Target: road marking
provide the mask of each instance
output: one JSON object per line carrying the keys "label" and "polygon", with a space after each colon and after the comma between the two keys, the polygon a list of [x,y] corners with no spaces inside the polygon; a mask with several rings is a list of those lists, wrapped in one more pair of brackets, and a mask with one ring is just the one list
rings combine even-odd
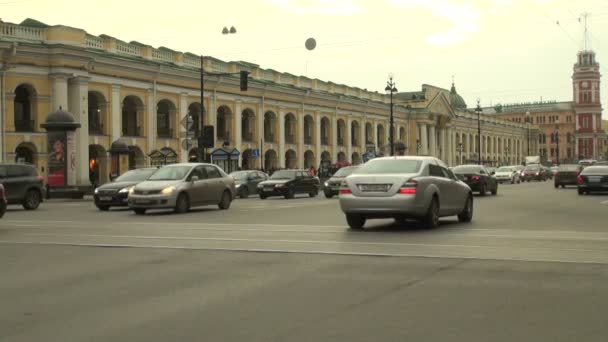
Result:
{"label": "road marking", "polygon": [[601,202],[601,204],[606,205],[608,205],[608,200]]}

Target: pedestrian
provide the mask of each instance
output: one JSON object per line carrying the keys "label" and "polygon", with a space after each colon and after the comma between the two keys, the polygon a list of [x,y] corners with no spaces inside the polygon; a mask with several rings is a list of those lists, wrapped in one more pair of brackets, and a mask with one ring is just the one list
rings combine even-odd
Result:
{"label": "pedestrian", "polygon": [[314,167],[311,166],[309,170],[309,172],[310,176],[314,177],[316,176],[316,172],[314,168]]}

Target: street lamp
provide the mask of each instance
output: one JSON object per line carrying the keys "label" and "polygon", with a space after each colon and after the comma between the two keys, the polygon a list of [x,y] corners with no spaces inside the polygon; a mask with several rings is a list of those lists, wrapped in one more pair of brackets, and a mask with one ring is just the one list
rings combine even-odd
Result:
{"label": "street lamp", "polygon": [[530,120],[530,112],[528,111],[526,111],[526,117],[527,135],[527,155],[530,156],[530,136],[529,132]]}
{"label": "street lamp", "polygon": [[480,117],[482,110],[480,104],[480,99],[477,99],[477,106],[475,110],[477,114],[478,118],[478,139],[477,143],[478,165],[482,165],[481,162],[481,134]]}
{"label": "street lamp", "polygon": [[395,87],[395,83],[392,76],[389,76],[389,81],[387,81],[387,86],[385,87],[385,91],[390,94],[390,110],[389,127],[390,125],[389,132],[390,154],[392,157],[394,154],[394,128],[393,105],[393,94],[397,92],[397,88]]}
{"label": "street lamp", "polygon": [[419,139],[417,139],[416,142],[416,155],[419,155],[419,151],[421,147],[421,144]]}

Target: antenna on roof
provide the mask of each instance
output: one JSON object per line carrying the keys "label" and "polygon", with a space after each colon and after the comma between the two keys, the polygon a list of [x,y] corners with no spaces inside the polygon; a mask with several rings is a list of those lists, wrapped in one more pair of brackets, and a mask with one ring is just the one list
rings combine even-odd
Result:
{"label": "antenna on roof", "polygon": [[587,51],[589,38],[588,25],[588,21],[587,21],[589,14],[588,12],[584,12],[583,14],[584,22],[584,50]]}

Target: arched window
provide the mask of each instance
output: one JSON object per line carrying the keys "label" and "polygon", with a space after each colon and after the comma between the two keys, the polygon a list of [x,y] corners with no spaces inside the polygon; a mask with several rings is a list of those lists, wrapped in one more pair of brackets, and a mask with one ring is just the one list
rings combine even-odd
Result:
{"label": "arched window", "polygon": [[15,131],[22,132],[33,132],[35,128],[32,98],[34,94],[34,89],[27,85],[20,85],[15,89],[14,110],[14,115]]}

